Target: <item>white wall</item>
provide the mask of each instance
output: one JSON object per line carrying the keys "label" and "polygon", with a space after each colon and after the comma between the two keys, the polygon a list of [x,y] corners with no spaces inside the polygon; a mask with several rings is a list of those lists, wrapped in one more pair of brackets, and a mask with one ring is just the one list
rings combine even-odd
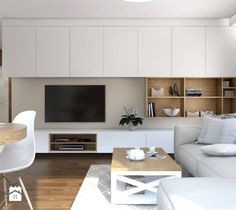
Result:
{"label": "white wall", "polygon": [[[51,79],[47,78],[16,78],[12,80],[13,86],[13,116],[15,116],[18,112],[29,109],[33,109],[37,111],[36,124],[36,128],[117,128],[119,125],[120,116],[124,113],[123,106],[134,106],[139,109],[140,116],[144,117],[145,103],[145,78],[55,78]],[[69,85],[70,84],[76,85],[83,84],[102,84],[106,85],[106,123],[44,123],[44,84],[55,84],[60,85],[65,84]],[[153,128],[158,127],[167,128],[171,128],[180,123],[185,124],[194,124],[199,123],[199,119],[169,118],[147,119],[144,122],[143,128]]]}

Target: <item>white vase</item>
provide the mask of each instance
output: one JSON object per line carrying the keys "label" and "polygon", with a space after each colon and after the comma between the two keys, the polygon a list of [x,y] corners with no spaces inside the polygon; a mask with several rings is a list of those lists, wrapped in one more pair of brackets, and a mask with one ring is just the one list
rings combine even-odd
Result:
{"label": "white vase", "polygon": [[130,131],[134,131],[136,128],[137,127],[132,124],[134,123],[130,123],[129,122],[128,127]]}

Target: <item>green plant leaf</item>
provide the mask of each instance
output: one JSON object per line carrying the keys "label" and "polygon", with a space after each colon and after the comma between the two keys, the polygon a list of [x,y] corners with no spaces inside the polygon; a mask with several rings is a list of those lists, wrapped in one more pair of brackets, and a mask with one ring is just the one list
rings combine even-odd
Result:
{"label": "green plant leaf", "polygon": [[127,124],[127,126],[130,122],[135,126],[139,125],[137,124],[142,124],[144,119],[140,117],[136,117],[136,115],[134,114],[130,114],[132,115],[122,115],[121,117],[121,121],[120,119],[119,125],[123,125],[122,126],[125,124]]}

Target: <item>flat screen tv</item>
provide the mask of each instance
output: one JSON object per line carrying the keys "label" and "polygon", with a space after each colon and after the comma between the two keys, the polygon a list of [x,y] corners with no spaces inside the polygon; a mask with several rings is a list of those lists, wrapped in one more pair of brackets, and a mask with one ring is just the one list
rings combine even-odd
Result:
{"label": "flat screen tv", "polygon": [[45,122],[105,122],[105,85],[45,85]]}

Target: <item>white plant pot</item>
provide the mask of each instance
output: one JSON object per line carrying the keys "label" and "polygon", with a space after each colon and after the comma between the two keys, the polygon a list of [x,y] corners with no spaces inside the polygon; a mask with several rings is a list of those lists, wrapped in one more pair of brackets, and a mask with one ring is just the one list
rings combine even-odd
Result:
{"label": "white plant pot", "polygon": [[136,125],[135,127],[131,122],[130,124],[129,122],[128,127],[130,131],[134,131],[136,129]]}

